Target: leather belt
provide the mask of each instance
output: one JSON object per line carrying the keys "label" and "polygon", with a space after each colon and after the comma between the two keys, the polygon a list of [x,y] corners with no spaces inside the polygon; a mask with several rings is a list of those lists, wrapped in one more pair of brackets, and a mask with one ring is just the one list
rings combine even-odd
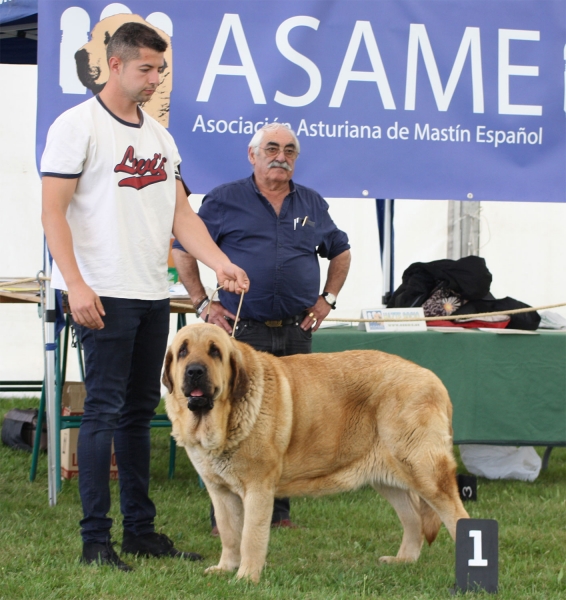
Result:
{"label": "leather belt", "polygon": [[306,314],[306,311],[298,315],[284,319],[276,320],[270,320],[262,322],[251,319],[240,319],[237,325],[244,324],[258,324],[266,326],[272,328],[277,328],[291,325],[298,324],[303,320]]}

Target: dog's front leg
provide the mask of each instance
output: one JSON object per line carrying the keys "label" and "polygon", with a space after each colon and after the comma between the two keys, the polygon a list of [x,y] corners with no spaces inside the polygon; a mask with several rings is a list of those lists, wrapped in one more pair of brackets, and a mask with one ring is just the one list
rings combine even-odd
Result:
{"label": "dog's front leg", "polygon": [[218,565],[209,568],[204,572],[210,572],[219,570],[230,571],[237,569],[240,565],[240,551],[244,513],[242,502],[238,495],[233,493],[225,487],[218,487],[211,485],[207,486],[214,508],[216,520],[222,544],[222,553]]}
{"label": "dog's front leg", "polygon": [[269,539],[271,519],[273,511],[274,492],[271,488],[249,489],[244,496],[244,520],[241,547],[241,563],[237,575],[238,579],[243,578],[248,578],[255,583],[259,582],[261,572],[265,564]]}

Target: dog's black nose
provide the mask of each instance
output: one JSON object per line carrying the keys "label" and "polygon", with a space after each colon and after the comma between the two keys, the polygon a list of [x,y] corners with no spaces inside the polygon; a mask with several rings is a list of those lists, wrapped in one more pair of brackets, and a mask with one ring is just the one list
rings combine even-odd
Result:
{"label": "dog's black nose", "polygon": [[193,381],[198,381],[202,377],[205,372],[205,368],[202,364],[194,363],[196,364],[191,364],[187,366],[186,371],[186,377]]}

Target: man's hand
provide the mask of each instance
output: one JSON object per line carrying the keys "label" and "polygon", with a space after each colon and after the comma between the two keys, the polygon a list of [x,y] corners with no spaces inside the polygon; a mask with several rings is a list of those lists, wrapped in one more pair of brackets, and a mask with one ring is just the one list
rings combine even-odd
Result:
{"label": "man's hand", "polygon": [[304,331],[309,331],[316,332],[322,322],[328,315],[331,309],[331,307],[322,296],[319,296],[315,305],[306,310],[309,311],[300,326]]}
{"label": "man's hand", "polygon": [[226,309],[223,306],[219,301],[214,301],[202,311],[200,318],[211,324],[216,325],[224,329],[227,333],[232,334],[232,329],[229,322],[225,319],[227,317],[235,322],[236,316]]}
{"label": "man's hand", "polygon": [[230,262],[228,262],[220,266],[216,271],[217,280],[225,291],[238,293],[247,292],[249,289],[249,279],[244,270]]}
{"label": "man's hand", "polygon": [[95,329],[99,330],[104,328],[104,323],[101,317],[106,315],[103,306],[99,297],[85,282],[73,286],[69,286],[68,295],[69,305],[74,322],[91,329]]}

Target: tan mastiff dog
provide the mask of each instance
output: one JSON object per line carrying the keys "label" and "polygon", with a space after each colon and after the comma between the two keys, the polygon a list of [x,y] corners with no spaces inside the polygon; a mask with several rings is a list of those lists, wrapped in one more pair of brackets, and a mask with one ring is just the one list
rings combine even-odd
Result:
{"label": "tan mastiff dog", "polygon": [[129,22],[139,22],[153,29],[169,44],[164,56],[166,67],[160,78],[160,83],[156,91],[148,102],[140,106],[167,129],[169,122],[169,116],[170,98],[172,90],[172,50],[170,37],[160,29],[145,20],[141,16],[133,14],[118,14],[99,21],[92,30],[91,40],[76,52],[75,57],[78,76],[82,84],[97,95],[104,87],[109,75],[106,53],[106,49],[109,39],[122,24]]}
{"label": "tan mastiff dog", "polygon": [[397,556],[384,556],[379,560],[390,563],[416,561],[425,537],[431,544],[443,522],[454,540],[457,520],[468,516],[459,497],[452,441],[452,408],[446,388],[433,373],[402,358],[377,351],[365,350],[328,354],[298,355],[278,358],[230,338],[221,328],[206,324],[195,324],[180,329],[167,353],[163,381],[169,392],[165,403],[176,443],[184,447],[206,486],[213,502],[223,551],[218,565],[206,571],[238,569],[237,578],[246,577],[257,583],[266,560],[274,496],[320,495],[353,490],[369,483],[393,505],[405,530]]}

